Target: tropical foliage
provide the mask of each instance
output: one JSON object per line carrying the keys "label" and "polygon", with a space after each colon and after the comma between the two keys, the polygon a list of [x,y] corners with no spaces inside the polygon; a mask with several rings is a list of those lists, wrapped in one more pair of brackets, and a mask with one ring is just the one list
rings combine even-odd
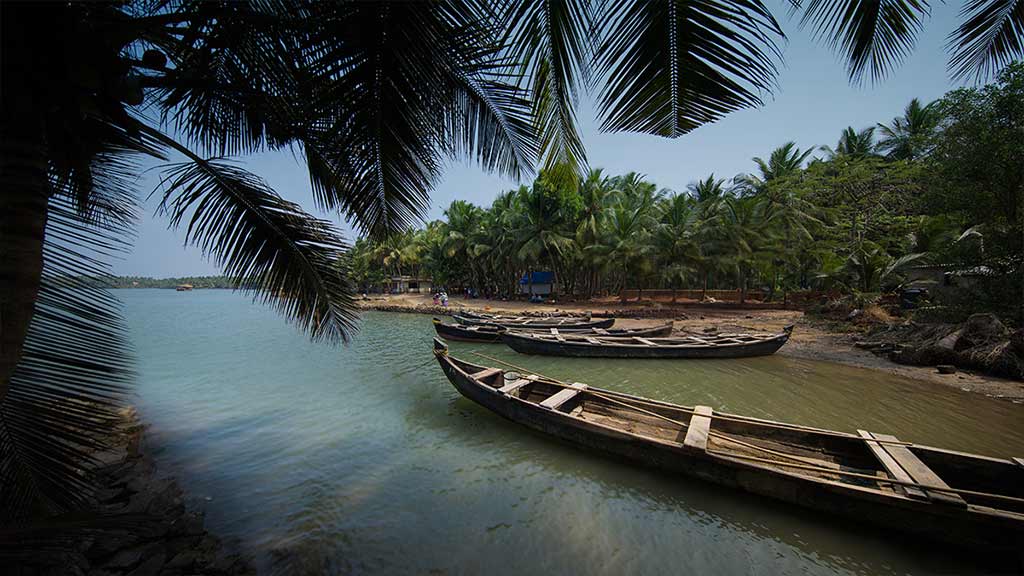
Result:
{"label": "tropical foliage", "polygon": [[[634,173],[610,176],[595,168],[582,178],[566,180],[562,169],[543,170],[533,184],[500,194],[490,208],[479,208],[459,199],[448,208],[443,219],[380,244],[361,239],[349,256],[354,278],[364,290],[388,290],[390,277],[404,272],[433,277],[436,285],[474,289],[486,295],[511,298],[518,291],[517,280],[534,268],[556,271],[562,297],[587,297],[635,288],[739,289],[741,300],[752,286],[780,299],[789,291],[801,289],[875,292],[898,285],[907,266],[928,263],[992,268],[991,281],[1020,279],[1020,205],[1024,191],[1024,143],[1020,136],[1024,120],[1024,65],[1014,64],[999,74],[998,82],[980,89],[957,90],[927,105],[913,99],[901,116],[873,127],[843,129],[835,148],[801,149],[792,141],[753,161],[754,171],[728,180],[711,175],[688,185],[682,193],[663,189]],[[1011,319],[1019,314],[1021,291],[1005,290],[999,310]],[[398,260],[387,257],[396,251],[409,257]]]}
{"label": "tropical foliage", "polygon": [[[676,137],[738,109],[755,106],[774,88],[782,32],[761,0],[664,1],[537,0],[490,3],[467,0],[432,2],[213,2],[176,0],[152,2],[0,2],[3,73],[0,131],[0,276],[5,280],[0,309],[0,515],[5,521],[73,510],[86,500],[88,454],[113,417],[112,408],[129,380],[116,301],[90,283],[71,280],[104,276],[106,258],[129,245],[140,192],[133,187],[141,159],[167,160],[158,194],[168,221],[221,266],[234,285],[273,306],[316,339],[343,340],[352,332],[352,274],[368,282],[361,267],[369,245],[383,267],[405,270],[461,256],[439,275],[505,290],[525,261],[560,270],[568,289],[605,290],[634,276],[642,282],[661,282],[651,245],[693,258],[695,268],[720,279],[733,273],[745,283],[761,266],[765,236],[724,237],[719,231],[779,220],[761,196],[730,195],[696,206],[716,218],[693,228],[699,254],[655,234],[667,218],[665,193],[638,178],[596,179],[585,196],[566,183],[586,174],[586,159],[575,125],[575,101],[584,90],[596,96],[602,127]],[[885,75],[907,53],[928,12],[926,3],[857,3],[816,0],[793,7],[849,64],[851,78]],[[985,74],[1022,53],[1018,0],[974,0],[965,7],[963,25],[951,36],[952,68],[957,74]],[[486,169],[517,177],[547,168],[532,186],[507,195],[488,210],[452,206],[447,224],[401,235],[418,222],[447,160],[471,157]],[[366,237],[351,256],[332,223],[315,218],[226,157],[289,149],[307,167],[317,207],[347,216]],[[408,238],[442,236],[411,250]],[[489,230],[488,242],[479,242],[479,229]]]}

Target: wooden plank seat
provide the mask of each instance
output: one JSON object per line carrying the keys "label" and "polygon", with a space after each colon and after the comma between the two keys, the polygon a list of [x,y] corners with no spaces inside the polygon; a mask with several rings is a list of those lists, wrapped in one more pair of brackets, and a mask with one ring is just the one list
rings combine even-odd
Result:
{"label": "wooden plank seat", "polygon": [[[871,441],[866,441],[867,445],[885,469],[894,479],[906,482],[914,482],[914,480],[889,454],[879,443]],[[913,487],[905,486],[901,487],[908,497],[921,500],[927,500],[928,496],[924,491]],[[870,440],[875,437],[870,432],[863,430],[857,430],[858,434],[863,438]]]}
{"label": "wooden plank seat", "polygon": [[654,346],[657,345],[653,342],[645,338],[639,337],[634,337],[634,341],[635,340],[639,342],[648,346]]}
{"label": "wooden plank seat", "polygon": [[480,380],[486,379],[496,374],[503,373],[503,370],[498,368],[488,368],[486,369],[472,374],[473,378]]}
{"label": "wooden plank seat", "polygon": [[689,423],[684,441],[684,446],[698,450],[707,451],[708,437],[710,432],[711,418],[713,412],[712,408],[705,406],[695,406],[694,411]]}
{"label": "wooden plank seat", "polygon": [[557,328],[552,327],[550,330],[552,335],[559,341],[561,342],[565,342],[565,338],[560,334]]}
{"label": "wooden plank seat", "polygon": [[1013,457],[1013,461],[1017,463],[1019,466],[1024,467],[1024,458]]}
{"label": "wooden plank seat", "polygon": [[598,334],[603,335],[608,335],[610,334],[606,329],[602,328],[594,328],[593,331]]}
{"label": "wooden plank seat", "polygon": [[[889,443],[883,444],[869,442],[869,445],[879,446],[891,459],[878,458],[889,473],[898,479],[905,480],[897,475],[896,469],[902,469],[905,476],[909,476],[912,481],[922,484],[946,488],[950,487],[940,477],[911,452],[907,446]],[[961,507],[966,507],[966,500],[954,493],[929,490],[923,490],[925,497],[934,502]],[[888,442],[900,442],[897,438],[891,435],[875,433],[868,433],[858,430],[859,434],[863,437],[868,434],[877,440]],[[921,489],[905,486],[908,496],[915,497],[910,494],[911,490],[921,491]]]}
{"label": "wooden plank seat", "polygon": [[540,403],[541,407],[553,410],[564,404],[576,396],[582,391],[587,389],[587,385],[580,383],[573,383],[566,388],[554,394]]}
{"label": "wooden plank seat", "polygon": [[533,380],[527,379],[517,379],[517,380],[507,383],[502,387],[498,391],[504,394],[511,396],[517,391],[524,386],[533,382]]}
{"label": "wooden plank seat", "polygon": [[591,337],[587,337],[585,338],[589,343],[594,344],[601,344],[601,341]]}

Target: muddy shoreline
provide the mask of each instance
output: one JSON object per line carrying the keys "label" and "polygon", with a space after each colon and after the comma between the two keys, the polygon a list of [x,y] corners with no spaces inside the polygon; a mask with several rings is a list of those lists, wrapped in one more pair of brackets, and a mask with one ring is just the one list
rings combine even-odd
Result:
{"label": "muddy shoreline", "polygon": [[931,383],[1020,404],[1024,402],[1024,383],[959,369],[955,374],[940,374],[934,366],[918,366],[898,364],[867,351],[856,348],[853,344],[863,336],[857,332],[838,331],[834,324],[816,319],[799,310],[775,310],[724,308],[689,303],[678,306],[623,304],[614,299],[584,303],[530,304],[526,302],[452,298],[448,307],[434,306],[429,296],[409,294],[374,298],[358,302],[361,308],[371,310],[428,314],[436,316],[450,316],[462,309],[478,312],[542,315],[558,312],[591,313],[595,316],[615,316],[619,327],[643,327],[673,319],[676,331],[700,333],[709,328],[731,331],[777,332],[790,323],[796,326],[790,341],[777,354],[787,356],[838,363]]}

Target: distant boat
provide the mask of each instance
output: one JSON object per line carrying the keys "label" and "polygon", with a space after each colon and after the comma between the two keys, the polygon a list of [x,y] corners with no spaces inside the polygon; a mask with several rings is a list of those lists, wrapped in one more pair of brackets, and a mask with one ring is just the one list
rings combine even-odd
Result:
{"label": "distant boat", "polygon": [[504,317],[499,320],[479,319],[466,317],[459,315],[452,315],[458,324],[469,325],[483,325],[502,326],[508,328],[580,328],[610,328],[615,322],[614,317],[595,321],[583,318],[567,317],[546,318],[540,317]]}
{"label": "distant boat", "polygon": [[770,355],[774,353],[787,342],[793,329],[791,324],[778,334],[742,334],[688,335],[660,338],[646,338],[639,335],[592,335],[532,333],[509,331],[502,335],[502,341],[518,353],[578,357],[687,359],[710,358],[737,358]]}
{"label": "distant boat", "polygon": [[194,287],[193,285],[189,284],[182,284],[177,286],[176,287],[176,291],[192,291]]}
{"label": "distant boat", "polygon": [[550,334],[632,336],[647,337],[667,336],[671,333],[673,326],[671,322],[648,328],[616,329],[592,328],[558,328],[554,327],[540,328],[531,328],[520,326],[512,328],[490,324],[464,325],[456,324],[444,324],[439,318],[434,318],[433,323],[437,334],[447,340],[486,342],[500,342],[503,334],[509,330],[533,332]]}
{"label": "distant boat", "polygon": [[1018,554],[1024,541],[1024,459],[995,458],[902,442],[889,435],[860,431],[857,435],[718,412],[707,406],[682,406],[575,383],[562,382],[538,375],[473,364],[450,356],[446,344],[434,338],[434,355],[450,382],[466,398],[503,417],[547,435],[643,464],[840,516],[970,548],[993,549]]}
{"label": "distant boat", "polygon": [[[511,320],[525,317],[507,314],[506,315],[477,312],[463,309],[459,311],[459,315],[464,317],[495,322],[499,322],[503,320]],[[559,311],[545,312],[538,314],[534,314],[526,317],[546,319],[557,318],[591,318],[591,312],[582,312],[578,313],[574,312]]]}

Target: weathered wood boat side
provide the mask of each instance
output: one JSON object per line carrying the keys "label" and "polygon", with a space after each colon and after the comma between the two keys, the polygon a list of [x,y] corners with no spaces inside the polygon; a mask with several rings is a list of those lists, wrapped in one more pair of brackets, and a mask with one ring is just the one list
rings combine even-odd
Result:
{"label": "weathered wood boat side", "polygon": [[497,320],[469,318],[459,315],[453,315],[453,319],[460,324],[469,325],[482,325],[486,324],[511,328],[575,328],[579,329],[590,328],[609,328],[614,325],[615,319],[611,318],[599,320],[588,320],[577,318],[545,318],[525,317]]}
{"label": "weathered wood boat side", "polygon": [[643,464],[852,519],[971,548],[1019,552],[1024,538],[1024,460],[994,458],[905,443],[889,436],[861,431],[856,435],[714,412],[710,407],[685,407],[574,383],[568,384],[533,375],[522,375],[449,357],[446,346],[435,338],[435,356],[448,379],[463,396],[501,416],[564,441],[616,455]]}
{"label": "weathered wood boat side", "polygon": [[623,337],[599,335],[589,336],[515,332],[510,331],[502,334],[502,341],[518,353],[529,354],[580,357],[692,359],[709,358],[733,358],[772,355],[787,342],[792,332],[792,326],[787,326],[781,334],[725,334],[713,336],[682,336],[663,338],[647,338],[634,335]]}
{"label": "weathered wood boat side", "polygon": [[[449,340],[476,342],[499,342],[503,333],[512,329],[489,324],[464,325],[456,324],[444,324],[441,319],[434,317],[433,322],[436,333],[444,339]],[[669,335],[673,328],[673,323],[669,322],[658,326],[643,328],[610,329],[598,328],[533,328],[517,327],[513,330],[551,334],[631,336],[642,337],[656,337]]]}

